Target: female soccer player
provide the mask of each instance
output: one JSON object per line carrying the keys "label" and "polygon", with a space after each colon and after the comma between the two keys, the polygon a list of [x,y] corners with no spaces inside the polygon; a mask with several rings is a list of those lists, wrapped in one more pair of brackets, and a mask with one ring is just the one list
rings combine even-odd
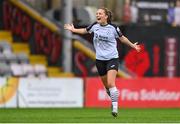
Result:
{"label": "female soccer player", "polygon": [[110,96],[112,103],[112,115],[117,118],[118,112],[118,98],[119,94],[115,84],[115,81],[118,69],[119,62],[119,58],[117,48],[117,44],[116,39],[119,38],[121,42],[126,44],[139,52],[140,50],[140,46],[135,43],[134,44],[129,41],[121,32],[119,28],[115,25],[111,23],[112,17],[112,13],[106,8],[99,8],[96,13],[96,17],[97,21],[89,26],[85,28],[74,28],[74,24],[66,24],[65,23],[64,28],[72,32],[82,34],[90,33],[94,32],[93,43],[95,48],[96,54],[96,65],[98,72],[105,87],[108,95]]}

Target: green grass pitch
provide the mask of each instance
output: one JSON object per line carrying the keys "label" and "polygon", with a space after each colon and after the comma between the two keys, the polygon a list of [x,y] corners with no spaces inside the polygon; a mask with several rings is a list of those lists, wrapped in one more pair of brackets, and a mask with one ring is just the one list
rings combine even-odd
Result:
{"label": "green grass pitch", "polygon": [[119,109],[119,114],[117,118],[113,118],[110,113],[110,109],[98,108],[58,108],[48,109],[43,108],[35,109],[37,108],[29,109],[13,109],[7,108],[9,109],[2,109],[1,107],[0,112],[0,123],[5,123],[3,122],[12,123],[180,123],[180,108],[168,109]]}

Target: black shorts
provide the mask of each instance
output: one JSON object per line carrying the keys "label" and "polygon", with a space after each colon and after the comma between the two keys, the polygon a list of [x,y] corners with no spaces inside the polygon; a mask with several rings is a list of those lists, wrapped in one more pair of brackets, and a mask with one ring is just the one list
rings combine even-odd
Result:
{"label": "black shorts", "polygon": [[113,58],[115,59],[107,60],[97,60],[96,58],[96,65],[99,75],[102,76],[106,75],[109,70],[114,70],[118,71],[119,62],[119,58]]}

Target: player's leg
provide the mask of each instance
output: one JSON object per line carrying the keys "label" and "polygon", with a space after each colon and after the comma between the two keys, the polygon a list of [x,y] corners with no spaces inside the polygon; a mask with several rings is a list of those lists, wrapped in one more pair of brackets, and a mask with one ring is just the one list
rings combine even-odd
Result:
{"label": "player's leg", "polygon": [[114,59],[112,60],[106,61],[96,60],[96,65],[98,72],[101,77],[101,79],[105,87],[108,94],[111,98],[112,102],[112,115],[116,117],[118,112],[118,93],[117,89],[115,85],[115,80],[117,73],[118,67],[118,63],[119,65],[118,59]]}
{"label": "player's leg", "polygon": [[107,74],[107,78],[109,89],[110,95],[112,102],[112,112],[113,116],[115,116],[116,118],[118,111],[118,98],[119,94],[117,89],[115,85],[115,80],[117,73],[117,71],[115,70],[109,70]]}
{"label": "player's leg", "polygon": [[110,94],[107,84],[107,66],[106,61],[98,60],[96,60],[96,65],[97,69],[102,81],[104,86],[106,89],[107,94],[110,96]]}
{"label": "player's leg", "polygon": [[103,84],[106,89],[107,94],[110,96],[109,87],[108,89],[107,80],[107,75],[103,75],[105,76],[101,76],[101,81],[102,79]]}
{"label": "player's leg", "polygon": [[118,69],[119,61],[118,59],[113,59],[109,61],[107,65],[107,71],[108,69],[107,74],[107,85],[109,89],[110,95],[112,102],[112,115],[116,117],[118,112],[118,98],[119,94],[115,84],[115,81]]}

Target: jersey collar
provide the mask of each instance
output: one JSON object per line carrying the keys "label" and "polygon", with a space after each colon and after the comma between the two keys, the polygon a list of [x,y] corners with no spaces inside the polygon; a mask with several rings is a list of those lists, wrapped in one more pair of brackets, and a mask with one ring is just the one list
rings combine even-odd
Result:
{"label": "jersey collar", "polygon": [[103,27],[104,27],[108,25],[108,23],[104,25],[102,24],[99,25]]}

